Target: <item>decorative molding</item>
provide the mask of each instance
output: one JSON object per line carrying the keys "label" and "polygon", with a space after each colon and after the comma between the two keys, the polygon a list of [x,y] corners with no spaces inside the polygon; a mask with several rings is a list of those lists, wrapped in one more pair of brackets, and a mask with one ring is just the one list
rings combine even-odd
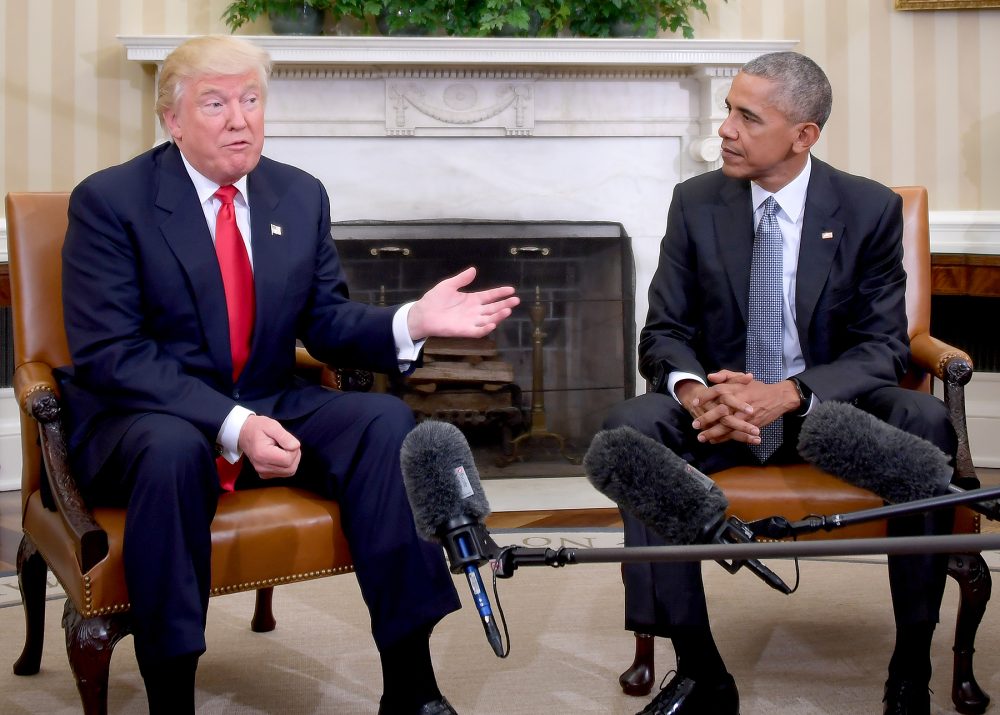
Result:
{"label": "decorative molding", "polygon": [[482,81],[423,80],[419,84],[407,82],[388,82],[385,87],[386,101],[386,133],[390,135],[414,135],[419,127],[451,130],[447,133],[468,134],[470,125],[475,124],[477,134],[486,129],[499,129],[509,136],[531,136],[534,125],[532,84],[528,83],[513,83],[506,81]]}
{"label": "decorative molding", "polygon": [[[930,211],[931,252],[942,254],[964,253],[986,255],[1000,255],[1000,211]],[[697,138],[690,144],[690,152],[696,160],[710,162],[713,151],[712,146],[715,139],[710,136]],[[6,219],[0,217],[0,262],[8,261]]]}
{"label": "decorative molding", "polygon": [[959,253],[972,254],[1000,255],[1000,211],[930,211],[931,253],[948,254]]}
{"label": "decorative molding", "polygon": [[[586,66],[622,67],[623,71],[632,71],[637,67],[713,65],[740,65],[764,53],[792,49],[797,41],[695,40],[676,39],[502,38],[405,37],[352,36],[242,36],[267,49],[276,65],[380,66],[388,65],[486,65],[549,67]],[[172,49],[189,37],[179,35],[118,35],[119,42],[126,47],[128,60],[149,63],[161,63]]]}

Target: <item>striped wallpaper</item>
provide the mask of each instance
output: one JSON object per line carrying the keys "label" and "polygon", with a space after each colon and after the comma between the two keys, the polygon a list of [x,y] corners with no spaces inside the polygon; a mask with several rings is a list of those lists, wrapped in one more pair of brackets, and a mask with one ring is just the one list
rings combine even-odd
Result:
{"label": "striped wallpaper", "polygon": [[[896,11],[887,0],[709,0],[710,18],[695,18],[697,38],[798,39],[799,48],[826,69],[834,86],[834,111],[816,154],[840,167],[891,184],[921,183],[929,187],[932,209],[943,211],[1000,211],[1000,10]],[[219,18],[228,0],[0,0],[0,27],[4,36],[0,53],[0,195],[13,190],[68,190],[89,173],[138,154],[153,143],[152,70],[125,60],[117,34],[196,34],[227,31]],[[249,34],[264,29],[260,23],[245,29]]]}

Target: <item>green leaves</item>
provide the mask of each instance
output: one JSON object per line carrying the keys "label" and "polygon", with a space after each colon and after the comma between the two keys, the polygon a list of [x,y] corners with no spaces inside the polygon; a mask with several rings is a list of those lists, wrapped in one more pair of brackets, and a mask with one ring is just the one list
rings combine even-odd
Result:
{"label": "green leaves", "polygon": [[696,13],[709,16],[705,0],[233,0],[221,17],[232,31],[266,13],[290,13],[306,4],[330,12],[335,20],[354,18],[369,23],[378,17],[378,26],[388,33],[407,32],[418,34],[442,33],[453,36],[490,36],[501,35],[550,37],[568,34],[581,37],[633,36],[654,37],[661,31],[680,32],[686,38],[692,38],[694,33],[690,17]]}

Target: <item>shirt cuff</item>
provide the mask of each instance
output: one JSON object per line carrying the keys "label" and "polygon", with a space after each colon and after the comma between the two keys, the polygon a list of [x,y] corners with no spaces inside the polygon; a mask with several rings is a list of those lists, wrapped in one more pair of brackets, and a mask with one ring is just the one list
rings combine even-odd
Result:
{"label": "shirt cuff", "polygon": [[694,374],[681,371],[674,371],[668,374],[667,383],[667,388],[672,397],[680,404],[680,401],[677,397],[675,391],[675,386],[678,382],[689,379],[697,381],[705,386],[706,384],[700,376]]}
{"label": "shirt cuff", "polygon": [[227,416],[223,423],[216,440],[221,456],[229,463],[234,464],[242,454],[239,449],[238,442],[242,428],[248,417],[257,414],[237,404]]}
{"label": "shirt cuff", "polygon": [[410,302],[401,306],[394,315],[392,324],[393,334],[400,371],[405,373],[409,368],[411,363],[417,360],[427,339],[418,340],[415,344],[410,335],[407,324],[408,314],[415,302]]}

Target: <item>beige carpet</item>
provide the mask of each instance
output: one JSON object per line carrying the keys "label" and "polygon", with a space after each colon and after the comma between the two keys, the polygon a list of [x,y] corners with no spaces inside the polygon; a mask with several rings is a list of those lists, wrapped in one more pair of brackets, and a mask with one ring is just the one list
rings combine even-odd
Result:
{"label": "beige carpet", "polygon": [[[884,670],[892,645],[892,626],[884,564],[844,560],[802,562],[802,586],[789,597],[770,590],[749,573],[730,575],[713,563],[705,571],[717,641],[740,686],[743,715],[879,714]],[[632,714],[649,699],[622,695],[616,676],[632,661],[632,638],[622,630],[622,588],[617,564],[525,568],[498,584],[512,639],[512,653],[506,661],[495,657],[486,642],[463,580],[458,584],[465,608],[441,623],[431,642],[441,688],[462,714],[556,715],[580,713]],[[198,712],[206,714],[291,713],[375,714],[381,687],[378,662],[355,579],[349,575],[277,588],[275,593],[276,631],[254,635],[248,627],[253,595],[239,594],[212,599],[209,615],[208,653],[202,658],[198,676]],[[16,678],[9,670],[23,643],[23,616],[19,606],[0,608],[0,713],[76,714],[81,710],[66,658],[60,624],[63,601],[57,598],[47,604],[46,647],[40,675]],[[145,701],[129,638],[117,646],[112,664],[109,713],[144,713]],[[950,713],[951,640],[958,589],[949,581],[942,626],[934,642],[933,713]],[[977,669],[980,685],[1000,698],[1000,623],[995,602],[988,611],[978,639]],[[576,544],[614,545],[621,535],[601,533],[571,536]],[[658,677],[674,664],[669,644],[657,640]],[[560,542],[554,534],[536,533],[526,539],[531,546]],[[771,562],[772,567],[791,580],[791,562]],[[514,536],[498,535],[499,543],[514,543]]]}

